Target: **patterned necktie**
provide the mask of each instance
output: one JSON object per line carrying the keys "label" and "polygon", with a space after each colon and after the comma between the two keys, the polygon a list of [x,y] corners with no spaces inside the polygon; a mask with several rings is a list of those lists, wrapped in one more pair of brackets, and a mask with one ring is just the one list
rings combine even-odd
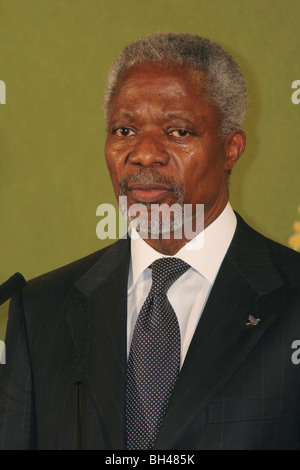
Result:
{"label": "patterned necktie", "polygon": [[152,285],[148,296],[140,311],[133,335],[128,362],[127,381],[126,413],[127,425],[127,448],[131,450],[136,449],[151,449],[155,439],[167,407],[168,401],[177,378],[180,367],[180,355],[181,347],[180,332],[177,317],[166,295],[169,288],[190,266],[178,258],[163,258],[155,261],[151,266],[152,270]]}

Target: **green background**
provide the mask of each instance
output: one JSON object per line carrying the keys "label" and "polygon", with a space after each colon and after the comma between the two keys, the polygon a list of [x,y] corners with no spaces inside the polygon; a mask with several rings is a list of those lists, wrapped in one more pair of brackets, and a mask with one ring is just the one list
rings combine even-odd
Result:
{"label": "green background", "polygon": [[[18,270],[28,279],[72,261],[98,249],[111,241],[100,241],[96,236],[96,208],[101,203],[115,203],[104,160],[105,129],[102,108],[102,97],[107,71],[113,59],[126,44],[146,34],[159,31],[190,32],[206,36],[219,42],[237,58],[246,76],[250,100],[245,129],[248,138],[246,151],[234,171],[231,180],[231,204],[248,222],[268,236],[286,245],[296,229],[294,224],[300,217],[297,209],[300,204],[299,183],[300,165],[298,147],[300,123],[300,106],[292,103],[292,81],[300,79],[299,60],[299,34],[300,0],[4,0],[0,0],[0,79],[6,83],[6,104],[0,107],[0,284]],[[7,301],[0,309],[0,338],[4,337],[8,305]]]}

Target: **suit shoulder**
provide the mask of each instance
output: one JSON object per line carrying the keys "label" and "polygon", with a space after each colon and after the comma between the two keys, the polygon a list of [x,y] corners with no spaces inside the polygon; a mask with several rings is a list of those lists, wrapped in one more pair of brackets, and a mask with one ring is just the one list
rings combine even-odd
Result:
{"label": "suit shoulder", "polygon": [[74,285],[79,278],[86,272],[106,253],[109,248],[109,246],[81,258],[36,277],[28,281],[27,285],[23,290],[23,298],[29,297],[34,293],[35,297],[47,291],[48,295],[52,290],[56,292],[67,289]]}
{"label": "suit shoulder", "polygon": [[284,277],[288,280],[289,285],[294,286],[300,287],[300,253],[267,237],[264,237],[269,248],[270,252],[271,258],[278,270],[282,272]]}
{"label": "suit shoulder", "polygon": [[261,249],[269,251],[270,261],[274,264],[277,270],[285,280],[287,284],[291,286],[291,287],[296,286],[300,287],[300,253],[294,250],[293,249],[275,241],[252,228],[237,214],[240,226],[242,228],[243,232],[248,234],[248,242],[250,243],[257,240]]}

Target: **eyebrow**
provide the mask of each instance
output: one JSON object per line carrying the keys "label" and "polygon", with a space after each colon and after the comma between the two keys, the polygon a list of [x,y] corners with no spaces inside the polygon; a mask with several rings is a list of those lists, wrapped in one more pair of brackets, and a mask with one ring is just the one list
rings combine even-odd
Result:
{"label": "eyebrow", "polygon": [[[166,121],[170,121],[174,123],[174,125],[181,126],[188,126],[192,129],[195,125],[195,121],[191,120],[189,115],[183,112],[175,110],[168,111],[167,109],[162,109],[161,114],[161,118]],[[136,112],[132,112],[125,109],[120,109],[114,117],[109,124],[110,129],[120,125],[120,121],[127,121],[128,126],[135,121],[138,117],[140,113]]]}
{"label": "eyebrow", "polygon": [[119,121],[121,119],[125,119],[130,120],[134,119],[135,115],[136,114],[125,111],[120,111],[119,113],[114,116],[113,123]]}
{"label": "eyebrow", "polygon": [[[171,112],[172,113],[166,112],[162,112],[162,117],[167,120],[171,120],[184,121],[190,124],[194,124],[193,123],[186,114],[179,113],[179,114]],[[124,111],[123,113],[122,111],[115,115],[113,121],[111,122],[116,122],[121,119],[131,120],[135,118],[137,114]]]}
{"label": "eyebrow", "polygon": [[186,123],[193,125],[194,123],[195,122],[191,121],[187,115],[182,113],[176,114],[178,113],[163,113],[163,117],[168,120],[184,121]]}

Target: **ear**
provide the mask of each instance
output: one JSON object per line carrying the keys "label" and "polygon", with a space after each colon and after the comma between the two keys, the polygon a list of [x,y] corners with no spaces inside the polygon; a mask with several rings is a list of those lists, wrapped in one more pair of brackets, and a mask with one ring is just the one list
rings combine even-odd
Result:
{"label": "ear", "polygon": [[246,144],[246,136],[243,130],[236,130],[224,138],[225,159],[224,163],[224,167],[225,171],[229,171],[233,168],[240,157],[244,151]]}

